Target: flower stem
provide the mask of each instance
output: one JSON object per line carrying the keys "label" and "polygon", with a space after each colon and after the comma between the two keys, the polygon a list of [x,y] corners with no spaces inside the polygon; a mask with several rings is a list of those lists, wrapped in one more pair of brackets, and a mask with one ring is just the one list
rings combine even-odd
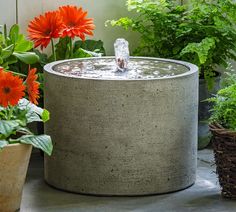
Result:
{"label": "flower stem", "polygon": [[7,27],[5,23],[4,25],[4,35],[5,43],[7,40]]}
{"label": "flower stem", "polygon": [[54,45],[53,39],[51,39],[51,43],[52,49],[53,60],[56,61],[56,55]]}
{"label": "flower stem", "polygon": [[72,38],[69,38],[70,52],[70,59],[74,58],[73,57],[73,45]]}
{"label": "flower stem", "polygon": [[27,75],[20,73],[12,71],[8,71],[15,75],[23,77],[27,77]]}
{"label": "flower stem", "polygon": [[7,120],[11,120],[13,113],[14,107],[13,107],[9,105],[8,108],[9,106],[9,111],[8,115]]}

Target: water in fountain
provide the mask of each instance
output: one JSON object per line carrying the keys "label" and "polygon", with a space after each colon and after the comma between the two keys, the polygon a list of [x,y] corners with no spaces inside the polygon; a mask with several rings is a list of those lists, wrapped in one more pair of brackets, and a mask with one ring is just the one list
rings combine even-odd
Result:
{"label": "water in fountain", "polygon": [[122,72],[127,71],[128,67],[129,57],[129,42],[122,38],[119,38],[119,40],[118,38],[114,44],[115,56],[117,68],[117,71],[121,71]]}
{"label": "water in fountain", "polygon": [[81,78],[107,79],[112,79],[110,80],[118,79],[122,80],[133,79],[151,79],[168,77],[177,75],[182,74],[190,70],[183,65],[168,61],[164,61],[156,59],[144,58],[129,58],[129,53],[128,42],[123,39],[117,39],[114,45],[115,49],[115,58],[91,58],[79,60],[72,60],[67,62],[63,62],[53,67],[54,71],[61,73],[65,75],[75,76]]}

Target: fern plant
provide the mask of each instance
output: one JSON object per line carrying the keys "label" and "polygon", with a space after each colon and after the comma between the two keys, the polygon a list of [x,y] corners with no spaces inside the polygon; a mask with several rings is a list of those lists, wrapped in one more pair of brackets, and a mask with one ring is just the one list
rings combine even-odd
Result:
{"label": "fern plant", "polygon": [[227,87],[220,90],[215,97],[209,99],[208,101],[215,103],[212,109],[212,114],[210,120],[211,123],[216,122],[220,124],[227,129],[236,130],[236,83],[235,83],[230,86]]}
{"label": "fern plant", "polygon": [[141,40],[139,46],[133,53],[136,55],[160,57],[183,60],[193,63],[199,66],[200,70],[200,77],[205,78],[210,86],[212,85],[211,77],[215,76],[215,67],[221,65],[226,67],[228,59],[236,60],[236,31],[235,27],[236,19],[236,2],[232,0],[189,0],[187,3],[180,5],[175,1],[167,0],[127,0],[127,6],[129,11],[135,11],[136,15],[134,18],[124,17],[117,20],[107,21],[113,26],[120,26],[127,30],[137,31],[141,36]]}

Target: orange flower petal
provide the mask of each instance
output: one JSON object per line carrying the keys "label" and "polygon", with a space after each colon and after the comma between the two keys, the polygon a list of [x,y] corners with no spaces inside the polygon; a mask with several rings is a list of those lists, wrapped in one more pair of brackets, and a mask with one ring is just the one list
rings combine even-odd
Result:
{"label": "orange flower petal", "polygon": [[32,102],[32,103],[37,105],[38,104],[38,100],[40,96],[39,95],[39,86],[40,84],[36,81],[38,77],[36,73],[37,71],[37,69],[36,68],[29,70],[29,72],[26,80],[27,92],[29,97],[29,101]]}
{"label": "orange flower petal", "polygon": [[55,11],[50,11],[52,12],[47,12],[43,15],[33,18],[35,19],[29,22],[28,28],[29,38],[34,42],[34,46],[36,47],[41,46],[42,49],[47,47],[50,42],[51,39],[60,37],[60,33],[62,29],[63,25],[63,23],[60,15],[59,12]]}
{"label": "orange flower petal", "polygon": [[93,21],[94,20],[90,18],[86,18],[87,14],[87,12],[82,10],[81,6],[80,8],[79,8],[75,6],[66,5],[68,6],[63,6],[59,8],[60,16],[61,14],[64,25],[62,32],[63,37],[68,36],[72,38],[76,37],[80,37],[83,40],[85,40],[85,35],[93,35],[92,29],[93,31],[95,28]]}

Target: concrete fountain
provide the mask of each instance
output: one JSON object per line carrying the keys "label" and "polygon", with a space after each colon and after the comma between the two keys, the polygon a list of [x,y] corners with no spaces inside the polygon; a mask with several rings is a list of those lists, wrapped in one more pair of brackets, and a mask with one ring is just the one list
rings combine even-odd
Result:
{"label": "concrete fountain", "polygon": [[198,91],[198,68],[194,65],[186,62],[164,59],[140,57],[129,57],[128,44],[124,39],[118,39],[115,44],[116,57],[106,57],[78,59],[54,62],[45,66],[45,106],[51,113],[51,120],[46,126],[46,133],[51,135],[54,143],[54,151],[52,157],[45,157],[45,179],[50,185],[63,190],[79,193],[99,195],[145,195],[172,192],[187,188],[193,184],[196,176],[197,150]]}

